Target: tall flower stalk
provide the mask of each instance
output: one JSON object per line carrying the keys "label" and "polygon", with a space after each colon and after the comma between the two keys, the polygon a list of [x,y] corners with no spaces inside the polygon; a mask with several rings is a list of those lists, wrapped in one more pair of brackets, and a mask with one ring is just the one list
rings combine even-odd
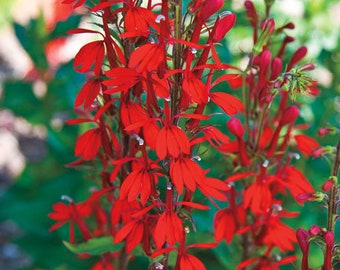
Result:
{"label": "tall flower stalk", "polygon": [[[83,46],[75,57],[75,69],[88,75],[87,80],[77,96],[75,105],[80,118],[68,120],[68,124],[87,124],[89,128],[77,140],[74,154],[80,158],[69,166],[91,165],[97,176],[95,180],[96,189],[85,202],[75,203],[70,197],[67,203],[57,203],[49,217],[57,221],[51,231],[70,221],[70,243],[65,244],[74,252],[82,253],[74,243],[85,241],[88,248],[85,253],[93,255],[91,247],[102,248],[101,258],[92,269],[126,269],[138,245],[142,250],[142,254],[150,259],[149,269],[205,269],[204,262],[190,252],[192,248],[209,249],[216,247],[222,241],[229,243],[239,235],[242,252],[237,269],[276,269],[295,260],[295,256],[285,256],[287,252],[292,251],[297,240],[293,229],[283,223],[282,218],[293,218],[298,214],[286,212],[280,197],[288,192],[295,198],[301,193],[314,193],[313,188],[303,174],[291,162],[300,155],[313,156],[320,145],[311,138],[302,134],[296,124],[300,110],[293,98],[298,94],[315,94],[315,82],[306,75],[313,65],[298,65],[308,51],[303,46],[290,57],[285,53],[289,37],[286,33],[294,25],[277,26],[274,19],[270,17],[271,1],[266,1],[266,15],[261,19],[252,1],[245,1],[246,13],[253,31],[253,49],[247,57],[249,64],[244,70],[220,60],[216,48],[236,23],[236,15],[222,10],[223,0],[192,1],[187,6],[181,0],[160,2],[124,0],[102,1],[91,5],[90,12],[101,19],[98,30],[80,28],[72,30],[71,34],[97,34],[100,38]],[[202,243],[190,243],[187,236],[201,230],[194,222],[193,211],[215,211],[215,217],[211,222],[213,240]],[[214,168],[205,168],[199,161],[215,151],[223,157],[224,175],[214,175]],[[224,115],[228,134],[223,133],[224,128],[213,124],[216,113],[210,113],[210,106]],[[75,240],[75,225],[81,230],[82,236]],[[63,1],[67,4],[83,5],[85,1]],[[109,237],[111,245],[102,246],[103,237]],[[272,42],[280,38],[282,43],[279,49]],[[222,88],[220,84],[226,82],[229,87]],[[174,260],[170,260],[171,254],[176,254]]]}
{"label": "tall flower stalk", "polygon": [[[324,254],[324,261],[322,267],[323,270],[329,270],[336,269],[336,265],[338,265],[340,261],[338,249],[340,245],[335,243],[335,239],[336,233],[335,226],[339,216],[338,203],[339,205],[339,185],[338,181],[340,164],[340,137],[336,146],[337,147],[324,147],[321,151],[323,155],[330,155],[333,159],[333,166],[330,177],[325,182],[322,186],[322,192],[300,194],[299,198],[302,202],[313,201],[321,202],[325,204],[327,211],[327,224],[323,227],[316,225],[311,226],[308,231],[302,228],[297,230],[297,237],[299,241],[299,245],[303,254],[303,259],[302,270],[311,270],[309,262],[309,247],[313,242],[318,244],[318,245],[322,250]],[[325,135],[329,133],[337,133],[336,128],[329,128],[324,134],[325,128],[322,129],[320,129],[320,134]]]}

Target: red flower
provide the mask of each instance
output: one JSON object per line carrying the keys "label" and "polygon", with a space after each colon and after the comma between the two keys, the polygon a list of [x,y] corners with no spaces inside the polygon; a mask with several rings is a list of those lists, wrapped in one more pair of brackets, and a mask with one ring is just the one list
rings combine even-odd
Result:
{"label": "red flower", "polygon": [[82,73],[86,72],[91,71],[93,64],[94,66],[93,70],[96,76],[100,75],[103,60],[104,60],[105,53],[105,49],[104,42],[103,40],[99,41],[94,41],[87,44],[82,47],[75,57],[74,62],[74,67],[78,72],[82,72]]}
{"label": "red flower", "polygon": [[83,218],[87,217],[91,214],[91,210],[89,206],[86,202],[75,204],[72,200],[69,205],[59,202],[53,205],[53,212],[48,215],[51,219],[59,221],[49,228],[49,232],[57,229],[67,222],[70,222],[69,232],[70,234],[70,242],[73,243],[75,238],[74,224],[77,224],[85,240],[91,239],[91,234],[84,223]]}
{"label": "red flower", "polygon": [[244,134],[244,130],[242,125],[239,119],[237,118],[231,118],[226,124],[228,129],[237,139],[238,145],[238,149],[240,162],[242,166],[247,166],[251,164],[251,160],[248,155],[246,149],[246,145],[243,138]]}
{"label": "red flower", "polygon": [[295,231],[280,221],[279,216],[275,215],[275,216],[272,215],[269,219],[264,226],[266,232],[262,239],[263,243],[269,246],[272,245],[279,248],[282,252],[295,250],[294,249],[293,243],[297,242]]}
{"label": "red flower", "polygon": [[158,219],[155,229],[153,233],[153,237],[155,241],[156,246],[159,250],[163,245],[166,241],[172,248],[176,242],[182,243],[184,238],[184,234],[183,221],[179,218],[177,214],[171,210],[167,210],[161,214],[161,215]]}
{"label": "red flower", "polygon": [[284,179],[290,192],[295,199],[297,199],[298,195],[303,193],[307,193],[311,194],[315,193],[314,189],[313,187],[301,172],[293,166],[287,166],[285,170],[285,175]]}
{"label": "red flower", "polygon": [[211,101],[218,105],[226,114],[230,115],[234,115],[238,113],[239,111],[243,111],[244,110],[244,106],[240,100],[233,96],[229,94],[221,92],[213,92],[215,93],[210,93],[209,96],[211,99]]}
{"label": "red flower", "polygon": [[230,190],[230,187],[219,179],[215,178],[210,178],[202,177],[202,180],[197,183],[198,189],[208,198],[214,198],[218,200],[224,201],[227,199],[226,195],[226,191]]}
{"label": "red flower", "polygon": [[94,128],[85,132],[85,133],[78,137],[75,148],[75,155],[77,156],[81,156],[83,160],[84,159],[86,160],[90,160],[95,158],[100,148],[102,143],[101,138],[101,132],[100,128]]}
{"label": "red flower", "polygon": [[140,104],[130,101],[125,103],[121,104],[120,111],[120,118],[125,129],[128,128],[128,132],[130,133],[134,133],[138,134],[140,130],[141,126],[142,126],[147,122],[150,120],[147,113]]}
{"label": "red flower", "polygon": [[192,255],[187,253],[187,249],[195,247],[196,248],[208,249],[206,248],[212,248],[216,246],[216,243],[211,243],[193,244],[186,246],[184,246],[184,242],[179,244],[181,245],[177,248],[171,247],[162,249],[157,251],[152,254],[152,258],[154,258],[162,254],[171,252],[172,251],[177,250],[178,254],[175,267],[175,270],[204,270],[206,269],[203,263],[196,257]]}
{"label": "red flower", "polygon": [[298,242],[298,243],[302,252],[302,263],[301,270],[310,270],[309,266],[308,265],[308,255],[310,243],[309,238],[309,233],[305,230],[301,228],[300,228],[296,231],[296,235]]}
{"label": "red flower", "polygon": [[165,125],[159,132],[157,136],[156,143],[156,151],[157,155],[160,159],[164,159],[165,157],[170,156],[176,159],[181,153],[186,154],[190,154],[190,143],[188,138],[183,130],[176,126],[172,125]]}
{"label": "red flower", "polygon": [[218,242],[224,239],[227,243],[231,242],[232,239],[235,233],[237,224],[236,225],[236,220],[234,215],[232,209],[228,208],[224,209],[217,212],[214,219],[214,236],[216,241]]}
{"label": "red flower", "polygon": [[74,105],[77,107],[82,105],[83,103],[84,105],[84,110],[90,110],[101,89],[101,81],[99,80],[89,79],[84,85],[79,92],[76,98],[75,103]]}
{"label": "red flower", "polygon": [[204,104],[208,102],[208,90],[205,84],[191,72],[189,71],[188,71],[184,73],[184,77],[183,81],[182,86],[183,91],[191,98],[193,102],[200,104]]}
{"label": "red flower", "polygon": [[135,69],[140,72],[147,71],[153,71],[157,70],[160,65],[165,62],[165,49],[163,45],[157,43],[153,44],[150,43],[143,45],[132,52],[130,58],[129,64],[129,68],[134,69]]}
{"label": "red flower", "polygon": [[224,38],[225,36],[233,26],[235,24],[236,20],[236,15],[230,12],[222,12],[218,17],[215,24],[215,28],[216,28],[213,39],[213,42],[217,42]]}
{"label": "red flower", "polygon": [[114,243],[118,243],[125,239],[126,239],[126,251],[129,255],[133,249],[142,241],[143,235],[145,230],[143,221],[139,219],[135,219],[123,226],[121,230],[118,231],[114,238]]}
{"label": "red flower", "polygon": [[134,169],[124,180],[121,186],[120,193],[120,198],[123,199],[127,198],[129,203],[134,200],[140,195],[140,200],[143,206],[147,201],[151,194],[156,194],[155,185],[157,182],[157,177],[154,172],[150,171],[147,166],[141,165],[142,164],[137,164]]}
{"label": "red flower", "polygon": [[188,253],[181,255],[179,262],[179,269],[177,270],[206,270],[206,269],[203,263],[196,257],[190,254],[186,254]]}
{"label": "red flower", "polygon": [[185,185],[190,191],[195,191],[197,184],[203,186],[204,178],[205,178],[205,174],[202,168],[195,162],[189,158],[179,157],[179,158],[171,162],[170,167],[170,177],[179,194],[181,194]]}
{"label": "red flower", "polygon": [[265,256],[257,258],[252,258],[245,261],[244,261],[237,266],[237,270],[241,270],[247,268],[248,268],[248,266],[257,262],[257,265],[253,268],[251,269],[258,270],[280,270],[280,266],[282,265],[289,264],[295,261],[298,258],[295,256],[289,256],[285,258],[281,259],[277,261],[273,256]]}
{"label": "red flower", "polygon": [[113,264],[109,263],[105,263],[101,261],[98,262],[94,265],[93,266],[91,269],[92,270],[115,270],[115,266],[114,268]]}
{"label": "red flower", "polygon": [[105,72],[105,74],[111,79],[103,81],[103,84],[107,86],[112,87],[105,91],[106,94],[110,94],[120,92],[125,92],[130,88],[143,80],[143,78],[141,74],[140,73],[133,69],[129,68],[118,67]]}
{"label": "red flower", "polygon": [[309,156],[313,156],[315,152],[315,150],[319,149],[320,147],[319,143],[317,142],[313,139],[308,136],[301,134],[299,134],[294,136],[295,142],[296,140],[297,147],[300,151],[305,157]]}
{"label": "red flower", "polygon": [[269,187],[269,183],[260,180],[258,181],[257,179],[257,181],[249,186],[246,190],[244,194],[244,207],[246,208],[250,207],[253,213],[265,213],[270,207],[272,203],[272,194]]}
{"label": "red flower", "polygon": [[219,129],[213,126],[208,126],[201,129],[204,134],[204,137],[208,140],[211,145],[216,148],[221,150],[223,149],[223,145],[229,142],[229,137],[221,132]]}
{"label": "red flower", "polygon": [[156,16],[153,12],[148,9],[141,7],[133,7],[128,9],[125,15],[124,21],[124,25],[128,33],[129,32],[139,32],[143,33],[144,32],[147,36],[148,32],[148,30],[150,24],[153,28],[158,29],[157,25],[155,22]]}

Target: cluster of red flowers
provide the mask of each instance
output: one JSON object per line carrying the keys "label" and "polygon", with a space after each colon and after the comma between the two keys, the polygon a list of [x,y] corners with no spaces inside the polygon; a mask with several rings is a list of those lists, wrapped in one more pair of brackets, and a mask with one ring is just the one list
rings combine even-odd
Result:
{"label": "cluster of red flowers", "polygon": [[[299,48],[289,60],[286,55],[286,45],[294,39],[284,33],[295,26],[291,23],[278,27],[269,15],[270,3],[265,18],[260,17],[251,1],[245,1],[246,13],[253,29],[254,48],[248,56],[249,62],[245,70],[220,61],[215,47],[235,25],[236,15],[230,12],[219,12],[223,6],[223,0],[194,0],[185,7],[181,0],[173,1],[163,0],[157,3],[151,1],[113,0],[102,1],[91,8],[91,12],[102,20],[100,30],[77,28],[71,34],[96,34],[101,38],[84,45],[75,57],[74,66],[77,71],[88,74],[87,80],[77,96],[75,106],[81,118],[69,120],[68,124],[91,124],[92,128],[83,133],[77,140],[74,154],[80,158],[70,166],[91,162],[100,164],[98,189],[84,202],[76,203],[66,195],[67,203],[56,203],[49,217],[59,222],[50,228],[55,229],[70,221],[70,242],[75,243],[75,225],[79,228],[83,241],[110,234],[116,243],[125,242],[119,254],[106,252],[92,269],[125,269],[131,253],[140,244],[145,254],[152,259],[150,269],[168,269],[170,252],[177,251],[174,270],[206,269],[202,261],[188,252],[192,248],[213,248],[222,241],[231,242],[235,235],[239,235],[242,252],[238,269],[244,269],[253,264],[255,269],[276,269],[295,260],[295,255],[280,259],[276,256],[279,251],[283,254],[294,249],[295,231],[283,223],[282,218],[292,218],[298,214],[286,212],[279,197],[287,196],[287,191],[295,198],[302,193],[314,193],[313,188],[303,174],[292,164],[292,160],[299,157],[298,151],[304,156],[317,155],[319,146],[315,141],[300,132],[306,125],[296,125],[299,114],[298,104],[292,105],[288,97],[301,93],[316,94],[315,83],[305,75],[312,65],[296,66],[308,52],[305,47]],[[188,244],[186,240],[188,232],[196,230],[192,215],[193,210],[206,211],[209,207],[196,201],[197,194],[203,194],[217,210],[215,218],[211,223],[214,228],[214,242]],[[226,169],[219,180],[206,168],[202,168],[199,162],[211,149],[215,149],[224,157]],[[225,114],[227,135],[222,132],[223,128],[212,124],[214,116],[207,108],[208,103]],[[83,5],[85,1],[64,0],[64,4]],[[282,40],[282,47],[272,46],[272,37]],[[227,82],[229,86],[223,90],[219,83]]]}

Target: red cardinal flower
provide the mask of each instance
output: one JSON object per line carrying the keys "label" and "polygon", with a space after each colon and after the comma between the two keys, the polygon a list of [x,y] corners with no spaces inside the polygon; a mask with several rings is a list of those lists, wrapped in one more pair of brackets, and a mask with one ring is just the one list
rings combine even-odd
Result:
{"label": "red cardinal flower", "polygon": [[228,115],[234,115],[238,113],[239,111],[243,111],[244,110],[244,106],[242,102],[240,100],[233,96],[229,94],[221,92],[213,92],[215,93],[210,93],[209,96],[212,102],[213,102],[217,105]]}
{"label": "red cardinal flower", "polygon": [[118,243],[126,239],[126,251],[129,255],[133,249],[142,241],[143,235],[145,230],[143,221],[139,219],[136,219],[132,221],[123,226],[121,230],[120,229],[116,235],[115,234],[114,241],[116,243]]}
{"label": "red cardinal flower", "polygon": [[291,228],[280,221],[279,216],[271,216],[271,218],[267,221],[265,225],[264,225],[266,229],[266,233],[263,238],[262,242],[268,245],[272,245],[279,248],[282,252],[295,250],[294,249],[294,245],[293,244],[297,242],[295,231]]}
{"label": "red cardinal flower", "polygon": [[284,182],[286,183],[287,187],[294,198],[297,199],[299,194],[306,193],[311,194],[315,193],[313,186],[312,186],[303,174],[302,172],[297,169],[293,166],[289,166],[285,168],[285,173]]}
{"label": "red cardinal flower", "polygon": [[165,157],[170,156],[176,159],[181,153],[186,154],[190,154],[190,143],[188,138],[183,130],[178,127],[174,125],[165,125],[159,132],[157,136],[156,143],[156,151],[157,155],[160,159],[164,159]]}
{"label": "red cardinal flower", "polygon": [[300,134],[294,136],[295,142],[296,140],[297,147],[300,151],[305,157],[309,156],[313,156],[316,150],[320,148],[320,144],[310,137],[306,135]]}
{"label": "red cardinal flower", "polygon": [[217,242],[221,241],[223,238],[228,244],[232,241],[234,234],[235,234],[238,227],[238,221],[245,220],[245,212],[243,207],[241,206],[240,206],[236,209],[239,209],[238,213],[234,213],[234,210],[230,208],[223,209],[217,212],[214,219],[214,237]]}
{"label": "red cardinal flower", "polygon": [[91,210],[89,206],[86,202],[75,204],[70,198],[70,204],[68,205],[64,203],[59,202],[53,205],[53,212],[48,215],[51,219],[59,221],[49,228],[49,232],[57,229],[67,222],[70,222],[70,228],[69,226],[70,236],[70,242],[73,243],[75,239],[74,224],[77,224],[85,240],[91,239],[91,234],[84,223],[83,218],[87,217],[91,214]]}
{"label": "red cardinal flower", "polygon": [[179,270],[206,270],[206,269],[203,263],[196,257],[190,254],[186,254],[188,253],[181,255],[179,262]]}
{"label": "red cardinal flower", "polygon": [[159,250],[163,245],[166,241],[172,248],[176,242],[182,243],[184,238],[184,234],[183,221],[179,218],[177,214],[171,210],[166,210],[158,219],[153,235],[155,242],[156,246]]}
{"label": "red cardinal flower", "polygon": [[105,50],[104,41],[102,40],[100,41],[94,41],[87,44],[82,47],[75,57],[74,62],[74,68],[79,72],[83,72],[81,73],[87,72],[92,70],[92,66],[94,65],[93,70],[96,76],[100,75],[101,69],[105,54]]}
{"label": "red cardinal flower", "polygon": [[112,88],[107,89],[104,93],[109,94],[120,92],[126,92],[127,90],[143,80],[143,78],[141,74],[135,70],[130,68],[117,67],[105,72],[105,74],[111,79],[103,81],[103,84]]}
{"label": "red cardinal flower", "polygon": [[77,156],[81,156],[83,160],[84,159],[86,160],[90,160],[95,158],[100,148],[102,143],[101,138],[101,129],[99,128],[94,128],[85,132],[85,133],[78,137],[75,148],[75,155]]}
{"label": "red cardinal flower", "polygon": [[140,72],[147,71],[153,71],[157,70],[160,65],[165,62],[165,49],[163,45],[157,43],[153,44],[149,43],[144,45],[143,45],[132,52],[130,58],[129,64],[129,68],[135,69]]}
{"label": "red cardinal flower", "polygon": [[183,85],[182,83],[182,85],[183,91],[185,91],[187,95],[191,98],[193,102],[200,104],[204,104],[208,102],[208,90],[206,85],[190,71],[188,71],[184,73]]}
{"label": "red cardinal flower", "polygon": [[244,206],[245,208],[250,207],[253,213],[265,213],[270,207],[272,203],[272,194],[269,187],[269,183],[268,182],[256,181],[256,182],[250,185],[246,190],[244,194]]}
{"label": "red cardinal flower", "polygon": [[151,165],[136,164],[133,171],[125,178],[121,186],[120,193],[120,198],[123,199],[127,198],[128,202],[135,200],[140,194],[140,200],[142,205],[145,205],[147,201],[151,194],[156,194],[155,186],[158,181],[157,176],[149,167],[153,166],[153,169],[157,168],[161,169],[155,164]]}
{"label": "red cardinal flower", "polygon": [[77,107],[82,105],[83,103],[84,107],[84,110],[90,110],[101,89],[101,81],[99,80],[89,79],[84,85],[79,92],[76,98],[75,103],[74,105]]}
{"label": "red cardinal flower", "polygon": [[171,180],[176,188],[179,194],[181,194],[185,185],[190,191],[195,191],[197,184],[203,186],[204,178],[205,178],[205,174],[202,168],[194,161],[189,158],[179,157],[179,158],[171,162],[170,167],[170,174]]}
{"label": "red cardinal flower", "polygon": [[158,27],[156,23],[155,24],[156,16],[158,16],[151,11],[151,10],[141,7],[133,7],[128,9],[125,15],[124,21],[124,25],[128,33],[129,32],[138,32],[147,34],[150,25],[154,27],[152,28],[158,29]]}

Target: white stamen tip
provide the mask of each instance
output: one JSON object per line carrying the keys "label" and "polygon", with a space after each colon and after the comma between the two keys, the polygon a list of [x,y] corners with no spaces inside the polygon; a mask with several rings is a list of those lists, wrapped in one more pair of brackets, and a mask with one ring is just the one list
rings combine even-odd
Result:
{"label": "white stamen tip", "polygon": [[164,265],[158,262],[154,263],[154,269],[157,270],[163,270],[164,269]]}
{"label": "white stamen tip", "polygon": [[171,182],[170,181],[167,185],[167,190],[172,190],[173,186]]}
{"label": "white stamen tip", "polygon": [[269,160],[265,160],[262,165],[265,169],[266,168],[269,166]]}
{"label": "white stamen tip", "polygon": [[191,47],[189,48],[192,53],[192,54],[196,54],[197,52],[196,48],[193,48]]}
{"label": "white stamen tip", "polygon": [[155,21],[156,23],[160,23],[160,22],[165,20],[166,19],[164,15],[160,14],[156,17]]}
{"label": "white stamen tip", "polygon": [[224,11],[222,12],[218,15],[220,19],[224,18],[225,17],[232,14],[232,12],[230,11]]}
{"label": "white stamen tip", "polygon": [[61,198],[61,200],[66,201],[70,203],[73,202],[73,199],[67,195],[62,195]]}

